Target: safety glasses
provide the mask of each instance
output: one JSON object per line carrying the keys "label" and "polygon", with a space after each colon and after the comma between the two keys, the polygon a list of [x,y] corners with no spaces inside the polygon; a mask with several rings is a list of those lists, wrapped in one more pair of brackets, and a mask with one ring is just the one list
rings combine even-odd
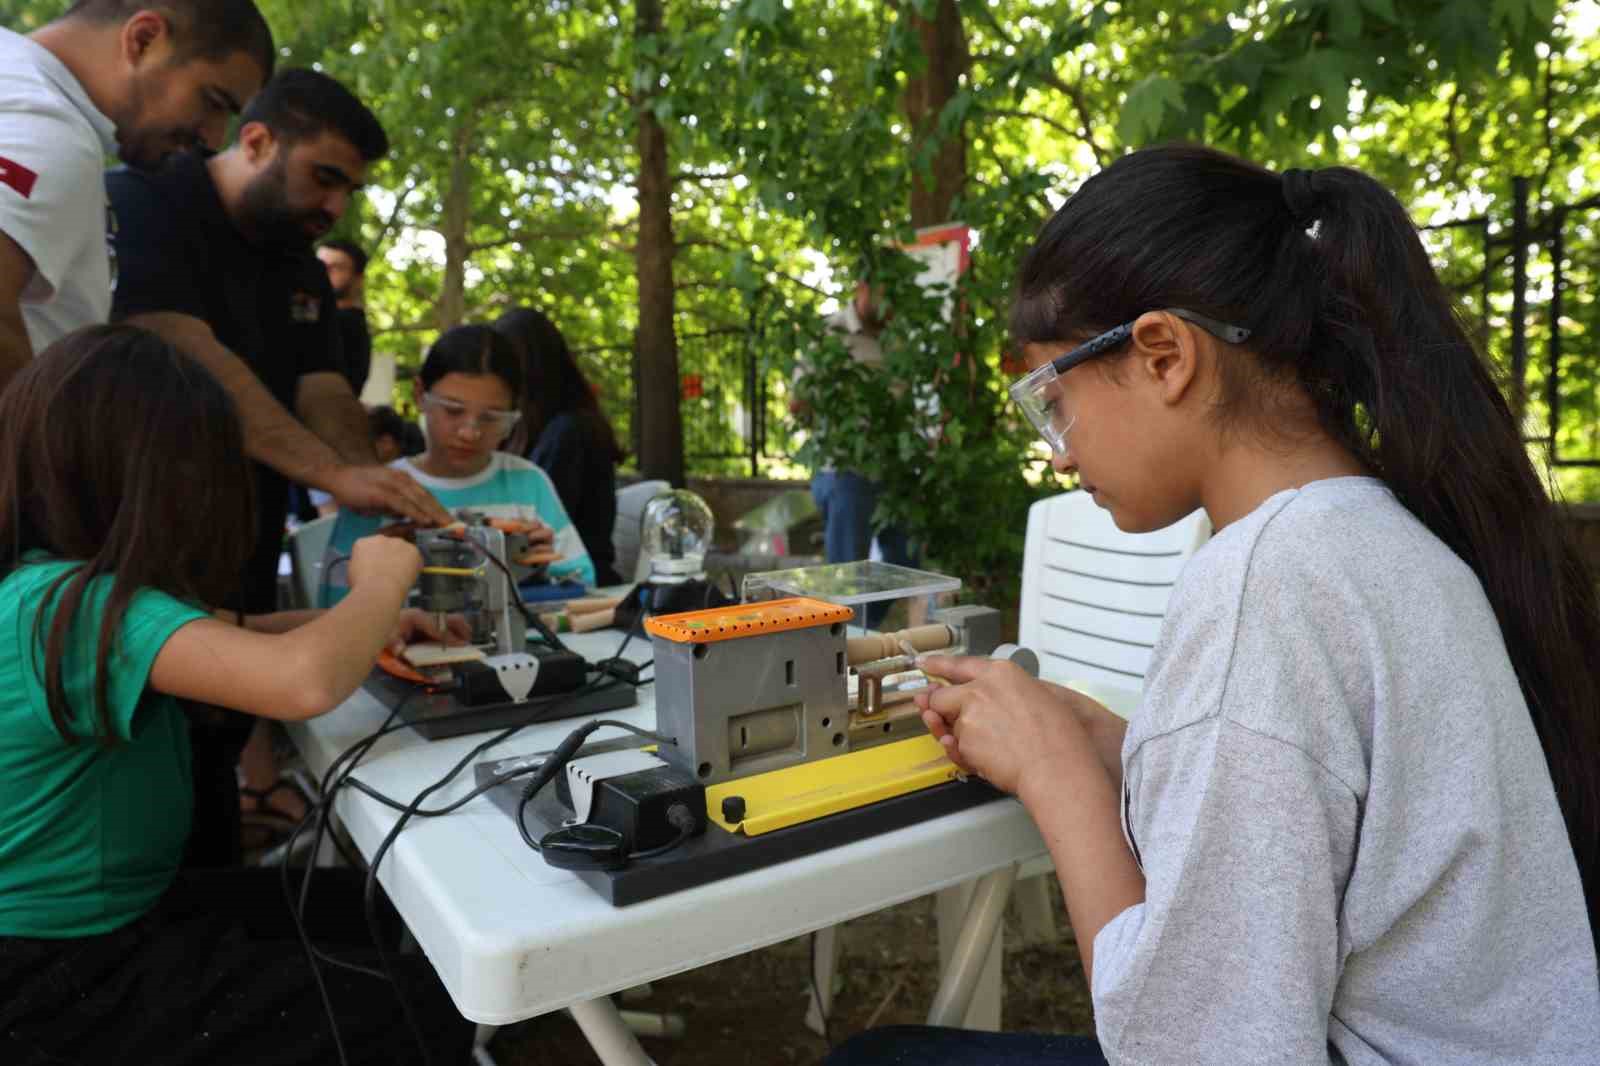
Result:
{"label": "safety glasses", "polygon": [[473,412],[465,405],[456,400],[424,392],[421,399],[421,405],[424,410],[433,412],[454,423],[470,416],[474,427],[480,432],[486,435],[504,436],[510,433],[520,418],[520,412],[512,410],[486,409]]}
{"label": "safety glasses", "polygon": [[[1009,391],[1011,398],[1056,454],[1065,455],[1067,448],[1067,435],[1077,419],[1077,411],[1069,405],[1065,389],[1059,379],[1073,368],[1091,359],[1115,350],[1131,338],[1134,322],[1128,322],[1102,333],[1034,370],[1011,385]],[[1185,309],[1167,308],[1163,310],[1195,325],[1227,343],[1238,344],[1249,338],[1251,331]]]}

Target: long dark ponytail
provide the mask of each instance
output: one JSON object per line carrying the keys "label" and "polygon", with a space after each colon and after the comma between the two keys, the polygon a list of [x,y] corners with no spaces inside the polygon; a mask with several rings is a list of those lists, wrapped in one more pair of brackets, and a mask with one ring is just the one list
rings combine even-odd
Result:
{"label": "long dark ponytail", "polygon": [[1399,500],[1477,573],[1496,615],[1551,772],[1588,899],[1592,931],[1600,937],[1600,623],[1594,581],[1525,449],[1516,420],[1427,257],[1410,217],[1391,193],[1358,170],[1342,167],[1280,175],[1215,150],[1170,145],[1129,154],[1086,182],[1048,222],[1023,266],[1011,326],[1017,343],[1069,341],[1132,320],[1143,312],[1177,306],[1251,327],[1254,359],[1223,361],[1220,417],[1243,422],[1260,412],[1260,380],[1298,383],[1313,400],[1322,426],[1386,482]]}

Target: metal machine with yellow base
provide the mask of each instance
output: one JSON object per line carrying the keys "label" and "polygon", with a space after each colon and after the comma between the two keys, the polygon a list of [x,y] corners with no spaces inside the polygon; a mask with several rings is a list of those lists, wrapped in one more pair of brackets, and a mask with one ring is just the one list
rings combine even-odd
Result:
{"label": "metal machine with yellow base", "polygon": [[[574,866],[595,889],[616,905],[644,900],[991,801],[1001,794],[979,780],[964,780],[922,724],[912,696],[930,682],[916,670],[914,655],[933,651],[1009,657],[1029,666],[1031,652],[997,644],[999,616],[986,608],[959,608],[937,615],[935,623],[896,632],[849,637],[850,609],[815,599],[797,597],[651,618],[644,624],[654,644],[657,733],[669,741],[644,752],[637,739],[582,747],[565,767],[566,775],[531,799],[529,814],[557,834],[578,831],[587,822],[616,824],[618,809],[629,808],[622,829],[631,860],[595,870]],[[648,841],[641,825],[661,809],[662,795],[677,805],[674,824],[685,823],[684,803],[703,804],[692,834],[685,827],[669,848],[648,846],[670,830],[658,824]]]}

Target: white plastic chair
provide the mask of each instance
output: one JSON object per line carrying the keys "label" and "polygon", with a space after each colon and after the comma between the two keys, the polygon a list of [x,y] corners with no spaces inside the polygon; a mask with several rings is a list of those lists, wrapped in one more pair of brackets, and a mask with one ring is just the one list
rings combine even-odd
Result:
{"label": "white plastic chair", "polygon": [[645,575],[640,575],[641,557],[641,528],[645,506],[656,496],[671,489],[671,484],[665,480],[644,480],[618,489],[616,493],[616,514],[613,527],[613,542],[615,550],[615,568],[625,582],[636,583]]}
{"label": "white plastic chair", "polygon": [[289,551],[296,606],[302,608],[319,607],[318,595],[327,547],[330,541],[337,515],[328,515],[313,520],[298,527],[289,534]]}
{"label": "white plastic chair", "polygon": [[[1206,512],[1198,510],[1170,526],[1152,533],[1123,533],[1086,492],[1074,491],[1037,502],[1030,510],[1025,546],[1018,642],[1039,654],[1041,677],[1084,692],[1126,719],[1135,713],[1172,589],[1187,560],[1212,534]],[[1015,893],[1027,940],[1054,936],[1054,923],[1045,880],[1037,875],[1053,870],[1048,855],[1022,866]]]}

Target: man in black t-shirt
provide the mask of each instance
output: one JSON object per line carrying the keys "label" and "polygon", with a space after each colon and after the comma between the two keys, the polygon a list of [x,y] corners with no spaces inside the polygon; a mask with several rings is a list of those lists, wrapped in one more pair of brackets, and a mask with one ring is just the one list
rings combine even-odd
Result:
{"label": "man in black t-shirt", "polygon": [[[328,491],[341,504],[368,511],[388,511],[429,525],[449,522],[448,512],[408,475],[379,464],[372,449],[367,416],[342,373],[342,351],[327,274],[311,247],[341,217],[371,162],[387,152],[387,139],[377,119],[337,81],[311,70],[287,70],[270,80],[243,113],[235,144],[216,156],[182,155],[157,174],[123,169],[106,176],[117,220],[116,251],[120,269],[112,316],[152,330],[200,360],[235,398],[243,421],[246,447],[254,459],[258,526],[255,549],[235,603],[221,605],[255,614],[274,611],[290,479]],[[248,726],[225,719],[195,731],[196,822],[192,860],[201,865],[225,864],[238,845],[238,803],[233,775]],[[297,815],[305,804],[296,796],[280,795],[268,734],[257,729],[242,761],[253,811]]]}
{"label": "man in black t-shirt", "polygon": [[336,301],[336,317],[344,349],[344,372],[355,394],[360,396],[370,371],[372,344],[364,309],[364,276],[369,257],[366,252],[353,242],[341,238],[323,242],[316,248],[316,255],[326,268]]}
{"label": "man in black t-shirt", "polygon": [[260,516],[257,551],[244,583],[241,607],[251,613],[275,610],[277,564],[284,530],[288,478],[325,490],[341,503],[364,510],[386,510],[427,523],[447,523],[448,516],[428,492],[403,473],[376,464],[365,414],[343,374],[343,353],[327,271],[312,252],[312,243],[342,215],[371,162],[386,152],[387,139],[377,119],[337,81],[311,70],[287,70],[274,77],[244,112],[236,143],[215,157],[181,156],[158,174],[122,169],[107,175],[108,188],[119,224],[115,242],[120,271],[113,316],[153,330],[203,361],[235,397],[244,422],[247,448],[257,460],[257,506]]}

